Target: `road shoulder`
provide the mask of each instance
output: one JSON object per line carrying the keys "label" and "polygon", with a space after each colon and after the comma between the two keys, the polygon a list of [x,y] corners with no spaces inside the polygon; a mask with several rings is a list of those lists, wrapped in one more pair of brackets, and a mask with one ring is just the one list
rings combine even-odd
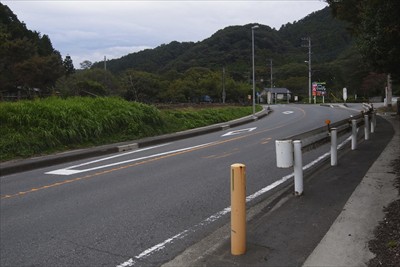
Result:
{"label": "road shoulder", "polygon": [[395,119],[389,119],[393,125],[396,132],[392,139],[385,149],[369,170],[346,204],[343,210],[319,244],[305,262],[303,266],[366,266],[369,260],[373,258],[374,254],[369,251],[368,243],[374,236],[373,231],[378,224],[384,217],[384,213],[383,208],[398,198],[397,191],[394,185],[396,174],[392,171],[393,167],[390,162],[397,157],[400,150],[399,121]]}

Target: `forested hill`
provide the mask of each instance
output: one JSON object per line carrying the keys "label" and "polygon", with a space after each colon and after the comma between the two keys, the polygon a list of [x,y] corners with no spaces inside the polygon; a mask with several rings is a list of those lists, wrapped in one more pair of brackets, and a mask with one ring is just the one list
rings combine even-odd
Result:
{"label": "forested hill", "polygon": [[[129,69],[134,69],[159,74],[171,71],[183,72],[193,67],[203,67],[211,69],[220,69],[224,66],[230,69],[241,72],[248,71],[251,59],[251,27],[255,24],[250,24],[242,26],[230,26],[218,31],[210,37],[200,42],[181,43],[174,41],[168,44],[164,44],[154,49],[149,49],[135,53],[129,54],[119,59],[110,60],[106,63],[108,70],[117,73]],[[280,66],[291,63],[303,63],[307,56],[308,49],[301,46],[306,43],[301,38],[310,36],[312,40],[313,56],[314,63],[331,61],[337,59],[343,51],[351,47],[352,40],[346,29],[344,23],[332,17],[329,7],[320,11],[312,13],[300,21],[284,25],[278,30],[272,29],[268,26],[261,25],[255,32],[256,65],[265,65],[268,58],[272,58]],[[94,67],[103,67],[102,62],[94,63]]]}
{"label": "forested hill", "polygon": [[58,78],[64,74],[64,70],[60,53],[53,48],[50,38],[46,35],[42,35],[38,32],[29,30],[24,23],[19,21],[17,17],[7,6],[0,3],[0,93],[12,90],[16,90],[16,86],[24,87],[48,88],[53,86]]}

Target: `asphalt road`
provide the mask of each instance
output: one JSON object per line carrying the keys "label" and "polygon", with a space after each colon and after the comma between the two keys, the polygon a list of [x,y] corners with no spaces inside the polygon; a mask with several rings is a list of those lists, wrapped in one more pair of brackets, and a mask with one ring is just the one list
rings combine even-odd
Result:
{"label": "asphalt road", "polygon": [[[230,165],[234,163],[244,163],[247,169],[247,196],[253,196],[250,206],[267,197],[270,192],[263,193],[256,197],[257,192],[290,173],[290,169],[276,169],[274,140],[323,126],[326,118],[333,122],[347,118],[353,114],[359,114],[360,105],[352,106],[348,109],[323,107],[315,105],[275,105],[271,114],[261,120],[234,128],[143,149],[69,163],[1,177],[0,266],[62,266],[100,266],[159,265],[173,258],[182,251],[229,221],[230,191]],[[305,154],[303,160],[305,165],[316,157],[315,152]]]}

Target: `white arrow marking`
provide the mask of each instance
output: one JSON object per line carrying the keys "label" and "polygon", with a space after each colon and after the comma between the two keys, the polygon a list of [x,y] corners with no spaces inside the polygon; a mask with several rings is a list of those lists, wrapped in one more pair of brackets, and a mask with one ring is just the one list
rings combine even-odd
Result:
{"label": "white arrow marking", "polygon": [[286,115],[294,113],[293,111],[284,111],[286,112],[281,112]]}
{"label": "white arrow marking", "polygon": [[214,143],[212,142],[190,147],[169,151],[151,155],[122,161],[117,162],[94,167],[85,169],[76,169],[76,168],[96,163],[124,155],[135,153],[155,148],[167,145],[170,143],[151,147],[145,148],[131,152],[129,152],[122,154],[88,162],[81,164],[44,173],[46,174],[63,175],[71,175],[84,172],[92,171],[96,170],[115,166],[128,163],[139,161],[166,155],[198,148],[206,146]]}
{"label": "white arrow marking", "polygon": [[221,136],[223,137],[228,136],[235,135],[239,134],[253,131],[254,130],[258,128],[256,127],[252,128],[242,129],[241,130],[231,131]]}

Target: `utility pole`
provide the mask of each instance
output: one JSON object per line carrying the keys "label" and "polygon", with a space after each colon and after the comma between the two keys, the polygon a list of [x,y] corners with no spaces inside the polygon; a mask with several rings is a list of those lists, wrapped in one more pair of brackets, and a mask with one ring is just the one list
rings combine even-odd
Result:
{"label": "utility pole", "polygon": [[259,27],[260,26],[256,25],[251,28],[252,32],[252,62],[253,86],[253,94],[252,98],[253,102],[253,117],[255,117],[255,62],[254,57],[255,59],[254,44],[254,29],[259,28]]}
{"label": "utility pole", "polygon": [[273,67],[272,61],[274,60],[270,59],[269,58],[270,62],[270,75],[271,89],[273,88],[273,78],[272,65]]}
{"label": "utility pole", "polygon": [[308,41],[308,44],[306,45],[302,45],[302,47],[308,47],[309,49],[309,53],[308,51],[309,57],[308,61],[309,67],[309,71],[308,69],[309,75],[309,102],[311,105],[311,85],[312,87],[311,80],[312,71],[311,66],[311,38],[309,37],[305,37],[301,39],[304,41]]}
{"label": "utility pole", "polygon": [[[270,97],[275,96],[272,93],[273,84],[273,80],[272,67],[272,59],[269,59],[270,63],[270,91],[269,96],[272,96]],[[272,102],[273,104],[273,100],[272,98]],[[276,103],[276,100],[275,101]]]}
{"label": "utility pole", "polygon": [[225,103],[226,98],[225,83],[225,67],[223,67],[223,71],[222,82],[223,88],[222,95],[222,99],[224,105]]}
{"label": "utility pole", "polygon": [[392,108],[392,81],[390,72],[387,76],[387,82],[386,99],[386,106],[390,108],[391,106]]}
{"label": "utility pole", "polygon": [[104,70],[107,70],[106,63],[106,56],[104,56]]}

